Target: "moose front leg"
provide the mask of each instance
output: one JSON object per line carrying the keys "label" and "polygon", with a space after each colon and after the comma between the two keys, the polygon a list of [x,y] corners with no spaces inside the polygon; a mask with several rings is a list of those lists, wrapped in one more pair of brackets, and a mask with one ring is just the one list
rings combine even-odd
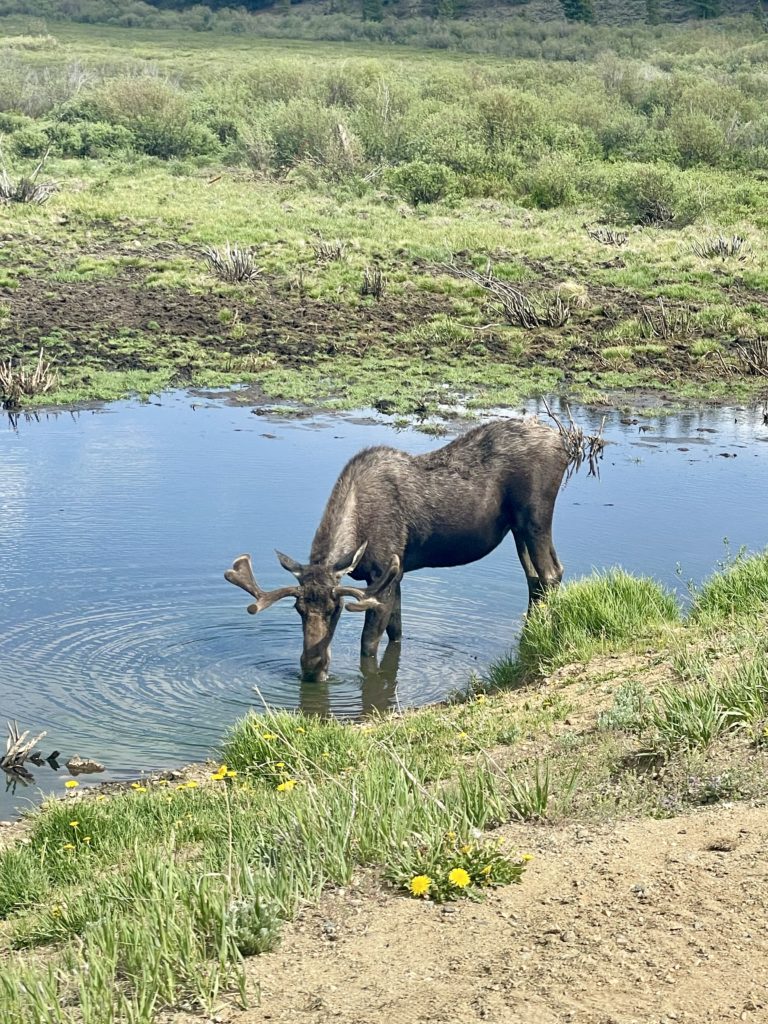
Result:
{"label": "moose front leg", "polygon": [[394,595],[391,612],[386,628],[387,635],[390,643],[399,643],[402,637],[401,595],[401,584],[399,580],[393,586]]}
{"label": "moose front leg", "polygon": [[388,603],[374,608],[369,608],[365,613],[365,619],[361,639],[361,659],[376,658],[379,644],[389,622],[391,611]]}

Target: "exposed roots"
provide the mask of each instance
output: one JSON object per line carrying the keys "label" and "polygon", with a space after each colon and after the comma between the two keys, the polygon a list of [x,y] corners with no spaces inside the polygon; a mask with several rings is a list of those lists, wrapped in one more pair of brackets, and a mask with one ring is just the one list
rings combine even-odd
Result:
{"label": "exposed roots", "polygon": [[261,272],[260,268],[256,265],[252,252],[235,244],[231,245],[228,241],[223,250],[210,246],[203,249],[202,255],[212,272],[221,279],[230,283],[249,281],[259,276]]}
{"label": "exposed roots", "polygon": [[33,781],[33,776],[25,766],[25,762],[29,759],[34,749],[46,735],[45,731],[29,740],[29,731],[19,734],[17,722],[8,722],[7,725],[9,734],[6,743],[6,753],[0,757],[0,768],[13,779],[26,782]]}
{"label": "exposed roots", "polygon": [[735,258],[742,263],[749,254],[749,247],[745,239],[737,234],[729,238],[719,235],[701,240],[696,240],[691,243],[690,250],[693,254],[704,259],[719,258],[723,260],[727,258]]}
{"label": "exposed roots", "polygon": [[627,244],[628,238],[628,233],[602,227],[590,228],[585,225],[588,236],[601,244],[618,247],[622,247]]}
{"label": "exposed roots", "polygon": [[365,268],[360,293],[363,296],[371,295],[378,300],[382,297],[385,285],[385,278],[380,268],[376,265],[372,265]]}
{"label": "exposed roots", "polygon": [[40,161],[30,177],[22,176],[14,181],[9,176],[0,149],[0,204],[21,203],[40,205],[44,204],[58,189],[57,183],[51,180],[45,181],[38,181],[39,175],[44,168],[47,152]]}
{"label": "exposed roots", "polygon": [[768,377],[768,339],[758,339],[735,346],[735,351],[741,363],[742,369],[749,374]]}
{"label": "exposed roots", "polygon": [[670,311],[664,303],[663,299],[659,298],[656,307],[642,307],[642,329],[645,337],[669,340],[675,337],[685,337],[690,333],[692,315],[689,306],[684,306]]}
{"label": "exposed roots", "polygon": [[548,415],[556,425],[569,461],[566,479],[575,473],[586,460],[589,470],[588,476],[599,477],[599,462],[602,457],[604,449],[607,443],[603,436],[605,417],[602,419],[599,431],[595,434],[585,434],[582,428],[573,419],[570,408],[566,404],[566,410],[568,419],[566,424],[549,406],[545,399],[544,404]]}
{"label": "exposed roots", "polygon": [[479,273],[471,268],[464,268],[451,264],[440,264],[440,269],[453,276],[472,281],[486,291],[496,302],[498,311],[510,325],[527,329],[546,327],[557,328],[564,326],[569,320],[571,315],[571,307],[557,293],[548,304],[534,303],[519,289],[510,284],[495,277],[490,259],[483,274]]}
{"label": "exposed roots", "polygon": [[58,376],[51,363],[45,361],[42,348],[35,366],[30,368],[20,364],[13,365],[12,359],[0,364],[0,395],[4,408],[13,410],[20,408],[23,398],[46,393],[54,389],[58,384]]}

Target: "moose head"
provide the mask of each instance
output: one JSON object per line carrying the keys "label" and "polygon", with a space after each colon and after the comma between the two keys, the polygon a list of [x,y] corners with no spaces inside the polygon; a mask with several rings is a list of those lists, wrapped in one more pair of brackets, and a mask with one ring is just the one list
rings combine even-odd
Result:
{"label": "moose head", "polygon": [[[302,564],[276,550],[276,555],[281,565],[296,578],[298,584],[269,591],[262,590],[255,578],[250,556],[245,554],[238,557],[224,575],[226,580],[244,590],[257,600],[246,608],[250,614],[262,612],[281,599],[291,597],[295,599],[295,607],[301,618],[303,630],[303,649],[300,661],[303,680],[311,682],[322,682],[327,679],[330,660],[330,645],[343,608],[350,611],[366,611],[382,608],[379,597],[400,574],[400,559],[395,555],[388,570],[365,588],[341,586],[342,577],[353,572],[360,562],[366,550],[366,541],[358,549],[343,556],[331,564]],[[354,598],[353,602],[343,604],[344,597]]]}

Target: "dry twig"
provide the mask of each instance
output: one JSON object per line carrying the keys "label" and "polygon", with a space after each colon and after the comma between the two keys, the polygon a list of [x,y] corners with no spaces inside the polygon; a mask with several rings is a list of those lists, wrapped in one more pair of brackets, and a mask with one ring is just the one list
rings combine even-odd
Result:
{"label": "dry twig", "polygon": [[255,263],[253,253],[249,250],[227,242],[223,250],[210,246],[204,248],[202,254],[209,267],[217,276],[230,283],[248,281],[252,280],[261,274],[261,270]]}
{"label": "dry twig", "polygon": [[43,169],[48,155],[47,150],[30,177],[22,176],[15,181],[10,178],[0,148],[0,203],[29,203],[39,205],[44,204],[58,189],[57,183],[51,180],[39,182],[38,177]]}

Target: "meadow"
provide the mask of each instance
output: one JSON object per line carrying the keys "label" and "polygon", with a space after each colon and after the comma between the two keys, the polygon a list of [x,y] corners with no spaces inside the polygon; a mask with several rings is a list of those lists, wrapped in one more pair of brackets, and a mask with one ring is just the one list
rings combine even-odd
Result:
{"label": "meadow", "polygon": [[[541,43],[552,42],[551,59],[503,59],[355,43],[291,42],[234,35],[95,27],[6,18],[0,30],[0,144],[6,169],[0,256],[0,354],[29,377],[41,347],[49,370],[46,392],[16,381],[14,400],[30,404],[149,393],[174,384],[256,382],[270,399],[418,414],[458,402],[471,408],[514,403],[524,396],[561,391],[589,401],[631,402],[631,391],[684,400],[761,398],[768,388],[766,219],[768,134],[764,70],[768,44],[750,17],[707,24],[621,29],[537,26]],[[41,161],[36,178],[44,203],[12,201],[21,177],[29,179]],[[579,39],[579,62],[556,48],[561,40]]]}
{"label": "meadow", "polygon": [[499,827],[510,820],[528,824],[528,841],[535,842],[536,828],[571,821],[589,825],[631,817],[667,818],[720,802],[765,798],[768,743],[768,662],[765,655],[768,554],[733,559],[697,591],[685,616],[673,596],[653,582],[616,571],[569,584],[528,618],[518,656],[496,664],[463,701],[353,726],[285,712],[249,717],[234,725],[214,764],[87,792],[74,785],[66,800],[52,800],[28,821],[17,843],[0,852],[0,1012],[8,1024],[150,1024],[157,1020],[188,1020],[184,1013],[226,1014],[259,1002],[259,955],[276,948],[286,923],[329,890],[361,883],[367,900],[392,895],[441,903],[484,896],[510,884],[526,885],[529,852],[504,843]]}
{"label": "meadow", "polygon": [[[0,23],[0,394],[9,407],[150,395],[171,386],[254,383],[270,401],[424,416],[453,405],[479,410],[540,394],[567,393],[589,402],[765,401],[768,390],[768,77],[768,38],[748,16],[705,24],[626,28],[551,25],[493,36],[474,25],[451,34],[454,50],[276,39],[234,33],[70,24],[13,16]],[[666,818],[725,800],[764,800],[768,744],[767,555],[733,560],[692,595],[688,612],[656,583],[616,571],[565,586],[526,619],[518,652],[490,667],[466,700],[354,726],[282,712],[236,722],[211,765],[90,792],[78,786],[25,821],[0,853],[0,1017],[11,1024],[152,1024],[259,1004],[259,963],[302,907],[364,875],[372,893],[444,903],[527,882],[528,851],[499,844],[501,823],[589,825],[629,817]],[[280,35],[280,17],[273,15],[263,34]]]}

